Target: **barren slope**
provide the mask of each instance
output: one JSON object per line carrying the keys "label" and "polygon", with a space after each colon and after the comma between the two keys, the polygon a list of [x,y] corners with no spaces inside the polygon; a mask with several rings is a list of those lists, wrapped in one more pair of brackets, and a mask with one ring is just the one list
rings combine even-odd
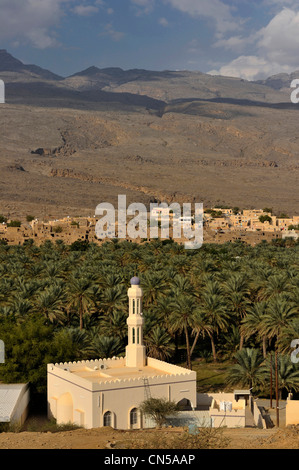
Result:
{"label": "barren slope", "polygon": [[[93,214],[97,204],[106,201],[116,204],[118,194],[127,194],[128,202],[148,202],[155,200],[203,202],[207,206],[225,204],[242,208],[271,206],[277,212],[298,213],[299,140],[297,121],[299,107],[291,103],[286,95],[260,84],[187,72],[172,72],[124,71],[120,69],[88,70],[66,80],[47,80],[32,74],[32,69],[21,70],[21,65],[12,61],[14,65],[0,74],[7,77],[6,104],[1,106],[0,121],[0,212],[13,217],[25,216],[29,213],[38,217]],[[105,78],[113,92],[106,92],[101,89],[78,91],[65,82],[84,79],[91,76]],[[5,57],[10,64],[13,59]],[[131,93],[120,93],[125,90]]]}

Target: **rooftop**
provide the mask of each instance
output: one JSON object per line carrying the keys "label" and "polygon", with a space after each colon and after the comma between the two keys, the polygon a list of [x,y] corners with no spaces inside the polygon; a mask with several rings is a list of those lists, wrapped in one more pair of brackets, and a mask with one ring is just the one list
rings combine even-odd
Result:
{"label": "rooftop", "polygon": [[0,384],[0,422],[9,422],[14,409],[19,397],[22,390],[26,385],[24,384]]}
{"label": "rooftop", "polygon": [[108,368],[103,370],[95,370],[89,367],[83,366],[85,367],[72,369],[71,366],[69,372],[70,372],[89,381],[98,383],[102,381],[116,381],[129,378],[133,379],[154,377],[163,375],[168,376],[173,374],[159,370],[153,367],[147,366],[141,368],[123,367]]}
{"label": "rooftop", "polygon": [[48,372],[50,373],[81,384],[83,386],[94,388],[97,384],[101,385],[113,383],[125,382],[135,380],[150,379],[155,380],[159,378],[159,380],[163,377],[168,377],[168,380],[175,377],[188,375],[193,376],[196,372],[149,357],[147,359],[147,365],[140,367],[130,367],[126,366],[126,361],[124,357],[107,359],[98,359],[74,362],[69,362],[52,364],[48,364]]}

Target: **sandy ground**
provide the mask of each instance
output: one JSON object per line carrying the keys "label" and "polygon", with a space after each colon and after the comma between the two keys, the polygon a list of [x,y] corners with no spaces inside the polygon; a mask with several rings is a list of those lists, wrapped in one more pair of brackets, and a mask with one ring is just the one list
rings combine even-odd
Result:
{"label": "sandy ground", "polygon": [[[149,442],[158,435],[167,441],[174,433],[181,433],[180,429],[172,429],[137,431],[117,431],[110,428],[99,428],[97,429],[87,430],[79,429],[71,431],[53,433],[49,432],[36,432],[4,433],[0,433],[0,449],[111,449],[115,448],[117,449],[127,447],[128,442],[134,442],[134,449],[138,448],[138,440]],[[261,430],[256,428],[232,429],[223,429],[223,437],[228,438],[228,445],[224,448],[231,449],[295,449],[299,448],[299,428],[283,428],[279,429],[275,428],[265,430]]]}

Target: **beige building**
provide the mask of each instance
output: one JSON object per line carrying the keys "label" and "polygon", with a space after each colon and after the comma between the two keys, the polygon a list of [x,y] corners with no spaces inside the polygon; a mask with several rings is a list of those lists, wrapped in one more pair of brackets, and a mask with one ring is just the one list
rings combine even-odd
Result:
{"label": "beige building", "polygon": [[131,429],[145,427],[152,427],[153,423],[141,415],[138,408],[142,401],[150,397],[163,398],[180,403],[188,403],[191,408],[196,408],[196,372],[148,357],[143,342],[143,330],[144,320],[142,312],[142,290],[137,277],[131,279],[131,286],[128,291],[129,303],[129,315],[127,320],[128,330],[128,343],[125,357],[55,364],[48,364],[48,416],[56,418],[58,424],[70,422],[88,428],[111,426],[117,429]]}

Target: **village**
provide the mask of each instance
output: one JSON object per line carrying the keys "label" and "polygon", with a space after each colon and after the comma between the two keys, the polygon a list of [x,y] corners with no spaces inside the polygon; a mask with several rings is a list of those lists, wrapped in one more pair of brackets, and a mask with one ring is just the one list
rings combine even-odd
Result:
{"label": "village", "polygon": [[[299,216],[288,217],[285,213],[280,216],[273,215],[269,209],[251,209],[241,211],[228,208],[205,209],[203,213],[203,238],[205,243],[219,243],[232,242],[240,240],[253,246],[264,240],[270,242],[274,239],[290,239],[297,240],[299,235]],[[0,242],[10,245],[22,245],[32,239],[38,247],[47,240],[55,241],[60,240],[69,245],[79,240],[100,244],[110,238],[115,238],[109,230],[101,239],[96,234],[96,227],[99,216],[81,217],[68,216],[61,219],[44,221],[33,218],[29,221],[23,222],[6,219],[0,225]],[[159,218],[160,222],[159,229],[163,223],[169,217],[169,236],[171,240],[171,230],[173,226],[173,215],[169,208],[160,207],[147,214],[149,222],[150,217]],[[137,238],[133,241],[139,243],[150,240],[150,229],[148,229],[148,239]],[[175,240],[180,244],[184,244],[185,238],[182,233],[182,238]],[[117,237],[118,227],[116,221],[115,228],[115,237]],[[194,219],[190,216],[190,223],[194,224]]]}

